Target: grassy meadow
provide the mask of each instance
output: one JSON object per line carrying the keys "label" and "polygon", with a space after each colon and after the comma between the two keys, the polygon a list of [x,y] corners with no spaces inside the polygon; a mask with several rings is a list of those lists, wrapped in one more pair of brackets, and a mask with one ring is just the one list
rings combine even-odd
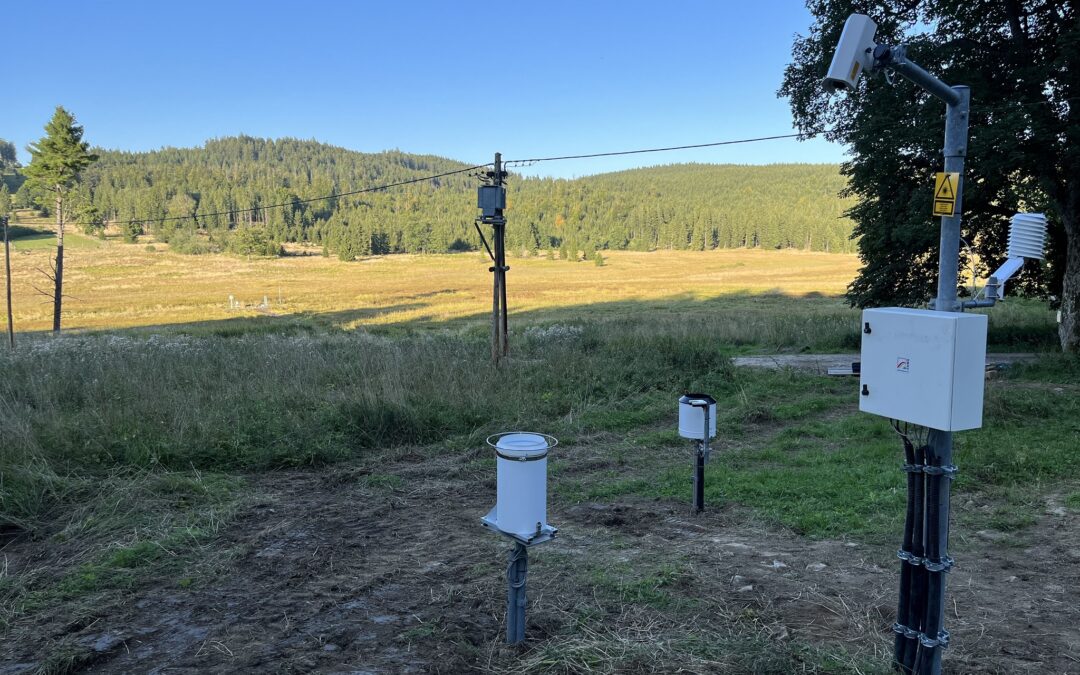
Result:
{"label": "grassy meadow", "polygon": [[[764,371],[732,367],[733,353],[857,349],[859,316],[838,297],[858,267],[853,256],[777,251],[611,253],[605,266],[532,258],[510,259],[511,359],[499,369],[490,364],[487,325],[491,277],[478,255],[396,256],[346,263],[314,255],[245,260],[221,256],[189,257],[132,245],[74,237],[68,260],[67,336],[47,337],[50,308],[34,295],[35,268],[47,264],[48,248],[17,239],[14,258],[18,349],[0,353],[0,533],[27,535],[58,556],[47,566],[25,565],[0,573],[0,630],[16,631],[50,612],[100,612],[119,591],[210,586],[230,574],[231,560],[242,553],[227,533],[263,499],[276,472],[312,469],[393,499],[417,499],[405,488],[409,467],[449,455],[461,463],[437,480],[486,494],[475,509],[486,509],[494,460],[482,450],[484,436],[511,428],[538,429],[561,439],[551,467],[552,508],[572,512],[576,505],[636,503],[685,504],[690,497],[686,444],[674,431],[675,399],[686,390],[708,391],[720,401],[717,447],[708,471],[707,501],[806,541],[858,541],[888,561],[902,526],[903,504],[900,443],[886,421],[858,413],[854,381],[786,370]],[[1030,365],[1016,366],[988,384],[985,428],[957,436],[957,523],[966,531],[992,531],[1003,546],[1021,546],[1050,503],[1080,510],[1080,461],[1075,452],[1080,416],[1080,361],[1050,354]],[[533,669],[550,672],[643,670],[720,658],[717,645],[739,643],[746,651],[743,669],[767,662],[772,672],[875,672],[883,653],[876,627],[862,641],[822,650],[805,636],[777,648],[756,620],[734,619],[735,633],[700,634],[649,656],[618,636],[628,612],[676,629],[705,609],[682,579],[685,553],[659,551],[647,570],[601,570],[565,551],[571,581],[617,595],[620,610],[594,610],[540,639],[528,656]],[[991,313],[991,349],[1044,349],[1054,346],[1053,315],[1038,303],[1011,301]],[[83,648],[57,637],[64,665],[83,663]],[[230,311],[230,293],[246,307]],[[567,660],[571,643],[582,661]]]}
{"label": "grassy meadow", "polygon": [[[273,259],[243,259],[221,255],[191,256],[170,254],[162,245],[105,243],[76,234],[67,238],[65,327],[78,330],[168,326],[253,319],[289,319],[327,330],[422,325],[457,326],[490,312],[490,262],[478,254],[380,256],[350,263],[318,255],[318,249],[295,249],[294,255]],[[509,278],[512,312],[554,320],[634,315],[641,308],[664,312],[739,296],[826,296],[840,294],[859,265],[854,256],[786,251],[722,250],[713,252],[607,253],[605,266],[539,258],[511,258]],[[39,270],[48,268],[50,238],[39,235],[15,240],[13,262],[16,328],[20,331],[39,331],[51,328],[51,309],[33,289],[48,284]],[[229,309],[230,294],[242,308]]]}

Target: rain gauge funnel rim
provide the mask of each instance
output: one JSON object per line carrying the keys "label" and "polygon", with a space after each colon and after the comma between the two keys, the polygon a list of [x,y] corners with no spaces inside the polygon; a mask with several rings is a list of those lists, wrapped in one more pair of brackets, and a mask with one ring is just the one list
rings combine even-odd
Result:
{"label": "rain gauge funnel rim", "polygon": [[489,446],[495,449],[497,456],[510,460],[523,461],[533,461],[545,458],[550,450],[558,445],[558,440],[549,435],[533,432],[526,432],[514,431],[512,432],[504,432],[487,437],[485,441]]}

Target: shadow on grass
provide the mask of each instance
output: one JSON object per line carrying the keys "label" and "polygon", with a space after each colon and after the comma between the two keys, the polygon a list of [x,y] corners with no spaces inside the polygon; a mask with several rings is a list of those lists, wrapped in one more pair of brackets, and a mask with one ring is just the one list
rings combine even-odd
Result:
{"label": "shadow on grass", "polygon": [[[718,341],[733,348],[756,348],[767,351],[857,351],[860,345],[859,310],[849,307],[842,296],[824,296],[819,293],[793,294],[772,290],[758,293],[742,291],[701,299],[688,292],[652,299],[628,299],[514,311],[512,294],[510,319],[511,343],[522,336],[523,328],[597,323],[611,330],[687,331],[692,329],[710,331]],[[439,298],[457,292],[451,289],[409,296],[404,303],[322,312],[300,312],[278,315],[271,313],[183,323],[159,324],[117,329],[70,329],[73,333],[131,335],[170,334],[229,337],[250,334],[287,334],[358,330],[382,335],[397,336],[433,330],[451,330],[483,336],[489,331],[491,314],[485,311],[447,319],[434,318],[440,307]],[[1008,312],[990,312],[989,347],[999,351],[1056,351],[1059,346],[1054,314],[1041,303],[1013,298]],[[393,315],[407,312],[415,316],[395,320]],[[25,336],[48,335],[46,331],[20,333]]]}

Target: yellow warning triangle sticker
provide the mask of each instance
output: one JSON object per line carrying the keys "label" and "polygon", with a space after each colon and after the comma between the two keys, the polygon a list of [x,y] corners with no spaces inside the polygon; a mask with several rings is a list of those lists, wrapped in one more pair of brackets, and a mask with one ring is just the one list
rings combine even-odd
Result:
{"label": "yellow warning triangle sticker", "polygon": [[955,200],[955,187],[953,184],[953,178],[955,174],[949,173],[938,173],[938,184],[935,193],[934,199],[939,200]]}

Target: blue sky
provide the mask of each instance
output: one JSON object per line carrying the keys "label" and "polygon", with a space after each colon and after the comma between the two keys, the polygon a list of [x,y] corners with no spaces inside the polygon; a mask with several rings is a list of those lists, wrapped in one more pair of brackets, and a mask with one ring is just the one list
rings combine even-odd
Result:
{"label": "blue sky", "polygon": [[[86,140],[101,147],[136,150],[198,145],[208,138],[233,135],[312,138],[359,151],[397,149],[483,163],[499,150],[507,159],[701,143],[792,132],[788,103],[775,97],[795,32],[806,32],[811,18],[800,0],[649,2],[598,0],[492,3],[415,0],[403,3],[238,1],[100,2],[19,2],[6,9],[6,96],[0,109],[0,136],[16,143],[25,162],[25,145],[39,137],[56,104],[65,105],[86,128]],[[543,163],[523,172],[567,177],[653,164],[690,161],[724,163],[839,162],[844,148],[821,140],[785,141],[620,158]]]}

